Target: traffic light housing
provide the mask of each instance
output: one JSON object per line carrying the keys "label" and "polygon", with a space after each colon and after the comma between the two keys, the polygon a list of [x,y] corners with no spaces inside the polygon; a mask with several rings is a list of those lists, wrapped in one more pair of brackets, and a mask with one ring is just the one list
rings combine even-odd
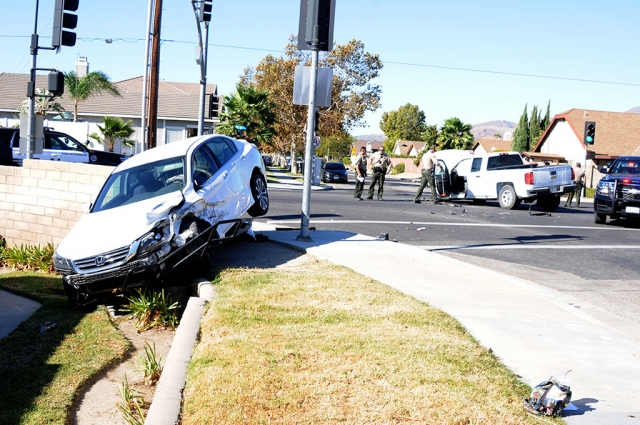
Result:
{"label": "traffic light housing", "polygon": [[220,116],[219,115],[219,96],[212,94],[211,93],[209,100],[209,119]]}
{"label": "traffic light housing", "polygon": [[48,76],[48,84],[47,89],[52,95],[57,96],[61,96],[64,92],[64,73],[59,71],[51,71]]}
{"label": "traffic light housing", "polygon": [[298,50],[312,50],[312,41],[317,37],[319,51],[331,51],[333,47],[333,32],[336,0],[301,0],[298,39]]}
{"label": "traffic light housing", "polygon": [[66,31],[66,29],[72,30],[76,28],[77,24],[77,15],[70,13],[66,13],[66,11],[75,12],[77,11],[79,4],[79,0],[55,0],[52,40],[52,47],[59,49],[62,46],[75,46],[76,42],[76,33],[71,31]]}
{"label": "traffic light housing", "polygon": [[198,19],[201,22],[210,22],[211,20],[212,6],[212,1],[210,0],[203,0],[199,2]]}
{"label": "traffic light housing", "polygon": [[587,121],[586,123],[585,121],[584,140],[584,144],[586,145],[590,145],[594,144],[595,139],[596,123],[594,122]]}

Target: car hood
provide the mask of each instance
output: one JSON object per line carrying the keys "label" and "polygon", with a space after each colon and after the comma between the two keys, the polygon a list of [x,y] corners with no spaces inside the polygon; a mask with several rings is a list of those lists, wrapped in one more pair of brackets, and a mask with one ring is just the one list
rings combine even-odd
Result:
{"label": "car hood", "polygon": [[80,219],[59,245],[57,249],[58,255],[67,259],[76,260],[100,254],[131,245],[134,241],[150,231],[158,220],[165,218],[172,209],[180,204],[184,199],[180,191],[167,194],[111,209],[87,214]]}

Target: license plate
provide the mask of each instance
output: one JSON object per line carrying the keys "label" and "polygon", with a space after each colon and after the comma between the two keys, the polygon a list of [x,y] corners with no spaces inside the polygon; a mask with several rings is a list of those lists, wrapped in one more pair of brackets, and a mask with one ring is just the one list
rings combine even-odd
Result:
{"label": "license plate", "polygon": [[628,206],[625,208],[625,212],[628,213],[636,214],[640,214],[640,207],[632,207]]}
{"label": "license plate", "polygon": [[339,178],[339,176],[334,176],[333,179],[338,180]]}

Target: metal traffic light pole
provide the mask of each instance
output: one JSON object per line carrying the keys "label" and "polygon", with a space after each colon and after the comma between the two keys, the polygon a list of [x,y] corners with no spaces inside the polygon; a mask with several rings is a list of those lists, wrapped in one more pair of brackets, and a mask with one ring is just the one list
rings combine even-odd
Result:
{"label": "metal traffic light pole", "polygon": [[[313,140],[315,124],[316,85],[318,66],[319,44],[318,32],[319,26],[314,27],[312,47],[312,59],[309,94],[309,102],[307,124],[304,171],[304,178],[301,221],[300,233],[296,239],[302,241],[313,241],[309,235],[310,205],[312,162],[312,154]],[[292,155],[291,160],[292,170],[295,158]]]}

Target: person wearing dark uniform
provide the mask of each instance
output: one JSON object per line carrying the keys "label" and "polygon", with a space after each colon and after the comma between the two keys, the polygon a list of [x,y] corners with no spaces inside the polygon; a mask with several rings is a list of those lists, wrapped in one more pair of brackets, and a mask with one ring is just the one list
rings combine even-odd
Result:
{"label": "person wearing dark uniform", "polygon": [[356,178],[355,187],[354,198],[360,201],[363,199],[361,197],[364,186],[364,180],[366,176],[367,166],[367,162],[368,158],[366,154],[366,147],[363,146],[360,153],[357,157],[355,161],[355,168]]}
{"label": "person wearing dark uniform", "polygon": [[431,146],[427,152],[423,155],[422,160],[421,183],[413,203],[421,203],[421,197],[424,189],[428,183],[431,189],[431,200],[435,203],[442,202],[438,199],[435,184],[435,166],[441,167],[437,163],[437,159],[435,153],[435,146]]}
{"label": "person wearing dark uniform", "polygon": [[576,207],[578,207],[579,209],[581,196],[584,184],[583,181],[585,177],[585,173],[581,167],[581,163],[577,163],[574,172],[575,178],[574,182],[576,186],[575,191],[570,193],[569,194],[565,207],[571,207],[572,200],[575,193],[576,201]]}
{"label": "person wearing dark uniform", "polygon": [[372,180],[368,191],[368,195],[367,199],[373,199],[374,192],[376,183],[378,183],[378,200],[383,200],[383,192],[385,177],[391,170],[391,162],[389,156],[384,153],[384,147],[380,147],[378,152],[374,153],[371,158]]}

